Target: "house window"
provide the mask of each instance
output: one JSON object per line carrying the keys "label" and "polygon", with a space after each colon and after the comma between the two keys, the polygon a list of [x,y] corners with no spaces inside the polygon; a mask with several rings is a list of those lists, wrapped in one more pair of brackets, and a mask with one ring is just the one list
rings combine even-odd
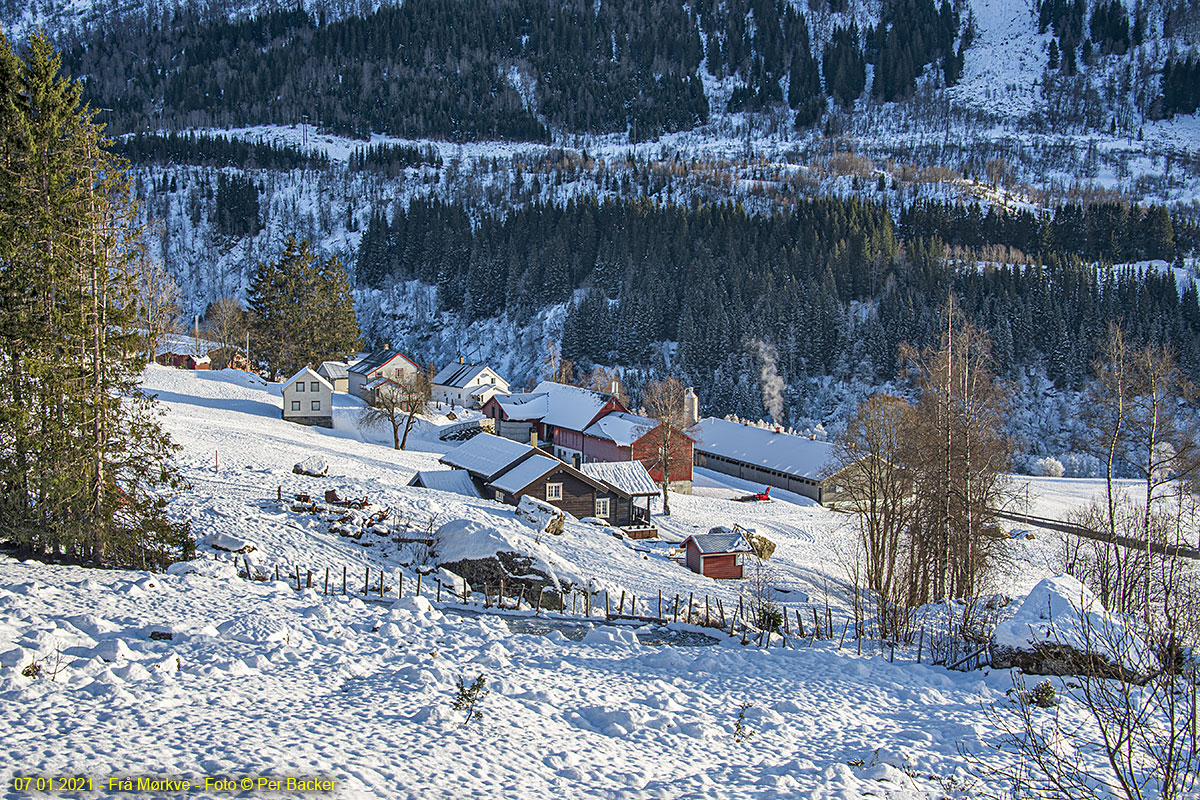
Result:
{"label": "house window", "polygon": [[310,391],[315,392],[319,391],[319,386],[318,382],[314,381],[310,383]]}
{"label": "house window", "polygon": [[304,392],[306,385],[304,381],[300,381],[295,384],[295,388],[296,392]]}
{"label": "house window", "polygon": [[300,401],[291,401],[291,411],[300,411]]}
{"label": "house window", "polygon": [[563,483],[546,483],[546,500],[562,500]]}
{"label": "house window", "polygon": [[602,519],[607,519],[610,515],[610,499],[597,497],[595,501],[595,516]]}
{"label": "house window", "polygon": [[505,497],[504,492],[499,490],[495,490],[495,500],[499,502],[504,502]]}
{"label": "house window", "polygon": [[321,411],[321,401],[312,401],[311,406],[311,411]]}

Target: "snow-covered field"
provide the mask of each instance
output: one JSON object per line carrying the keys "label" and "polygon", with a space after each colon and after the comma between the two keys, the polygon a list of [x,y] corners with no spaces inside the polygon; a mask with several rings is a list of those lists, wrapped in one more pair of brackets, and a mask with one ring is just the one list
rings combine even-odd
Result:
{"label": "snow-covered field", "polygon": [[[982,753],[999,738],[985,711],[1013,685],[1007,671],[961,673],[914,663],[911,653],[897,652],[894,664],[872,647],[861,654],[832,640],[761,650],[731,638],[706,647],[642,645],[629,630],[582,622],[583,640],[512,632],[497,615],[465,616],[410,596],[384,601],[300,592],[280,581],[249,582],[204,546],[207,567],[190,574],[155,575],[0,561],[0,748],[6,797],[28,797],[14,788],[13,775],[91,776],[97,795],[107,795],[110,776],[185,778],[266,776],[335,778],[337,798],[426,797],[442,792],[464,797],[956,797],[968,786],[960,748]],[[500,504],[404,486],[415,470],[433,468],[447,447],[425,426],[404,453],[385,446],[391,432],[359,430],[357,401],[339,394],[333,431],[310,429],[280,421],[278,390],[240,372],[186,372],[151,366],[145,384],[164,402],[166,426],[183,448],[178,460],[195,488],[172,501],[172,513],[190,520],[196,537],[224,534],[255,543],[250,559],[260,571],[315,570],[318,586],[326,567],[360,577],[366,567],[411,581],[419,555],[380,536],[369,548],[331,532],[316,516],[295,513],[275,499],[334,488],[343,496],[363,496],[420,526],[463,518],[545,551],[548,564],[572,580],[645,598],[689,592],[736,604],[741,585],[695,576],[669,557],[671,543],[696,530],[737,522],[776,541],[771,577],[789,608],[825,603],[826,585],[836,618],[844,618],[843,560],[849,549],[845,517],[781,493],[772,504],[742,504],[729,499],[751,488],[700,470],[694,495],[674,497],[661,542],[629,542],[582,523],[569,524],[561,537],[540,537]],[[1017,542],[1015,566],[1004,591],[1021,594],[1050,572],[1052,541]],[[459,677],[468,684],[481,674],[490,693],[480,703],[482,718],[467,727],[452,706]],[[1047,493],[1056,507],[1098,489],[1097,482],[1039,480],[1031,483],[1031,494]],[[294,476],[291,465],[316,454],[330,466],[326,478]],[[35,680],[20,673],[37,660],[44,674]],[[216,797],[222,793],[201,788],[177,796]]]}

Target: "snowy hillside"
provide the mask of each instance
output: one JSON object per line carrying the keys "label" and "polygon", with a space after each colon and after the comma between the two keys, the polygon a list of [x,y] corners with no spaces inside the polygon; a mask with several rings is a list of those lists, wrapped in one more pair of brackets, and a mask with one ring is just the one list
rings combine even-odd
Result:
{"label": "snowy hillside", "polygon": [[[170,505],[204,542],[221,534],[256,547],[244,556],[269,579],[275,566],[315,571],[314,589],[298,592],[286,582],[250,582],[236,575],[235,556],[201,545],[200,563],[165,575],[101,571],[0,560],[0,716],[5,760],[20,774],[191,778],[256,775],[334,779],[340,798],[419,797],[451,788],[465,796],[688,797],[718,793],[723,797],[969,796],[974,780],[965,773],[960,748],[983,753],[999,738],[983,707],[1003,703],[1012,680],[1006,671],[961,673],[915,663],[910,647],[890,656],[868,641],[863,654],[832,639],[762,650],[724,637],[654,644],[655,636],[581,622],[537,636],[555,626],[436,608],[412,595],[420,552],[379,538],[347,539],[277,497],[335,489],[342,497],[365,497],[418,524],[464,520],[546,554],[566,577],[615,592],[707,595],[732,607],[747,583],[702,579],[668,557],[671,542],[714,524],[740,523],[777,542],[769,578],[788,609],[831,606],[838,621],[847,611],[845,518],[781,491],[773,503],[747,505],[730,500],[751,487],[699,469],[695,495],[674,497],[672,518],[657,517],[664,541],[626,542],[590,525],[571,522],[562,536],[535,537],[507,506],[404,485],[415,470],[433,468],[446,447],[426,425],[410,451],[398,452],[378,443],[387,436],[358,429],[358,403],[339,395],[333,431],[307,428],[279,420],[278,389],[234,371],[186,372],[151,366],[145,384],[164,404],[166,426],[183,446],[179,461],[193,487]],[[1046,575],[1056,545],[1049,538],[1020,542],[1004,591],[1021,594]],[[323,595],[323,567],[349,569],[352,596],[365,568],[385,571],[390,600]],[[1035,481],[1030,489],[1035,510],[1055,513],[1099,488],[1095,482]],[[481,720],[465,728],[451,706],[457,680],[481,677],[490,693],[480,702]],[[326,478],[295,476],[291,465],[312,455],[325,459]],[[36,661],[44,674],[35,680],[20,673]],[[394,600],[400,574],[406,575],[406,599]],[[211,788],[187,796],[218,796]]]}

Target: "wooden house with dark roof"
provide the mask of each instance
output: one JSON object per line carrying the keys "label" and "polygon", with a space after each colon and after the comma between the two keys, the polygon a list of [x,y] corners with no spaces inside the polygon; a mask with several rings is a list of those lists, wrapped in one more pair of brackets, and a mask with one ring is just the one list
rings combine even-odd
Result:
{"label": "wooden house with dark roof", "polygon": [[361,398],[369,404],[373,404],[375,399],[375,390],[389,381],[400,382],[404,377],[416,374],[420,368],[416,363],[398,351],[384,348],[371,353],[347,367],[348,387],[349,392]]}

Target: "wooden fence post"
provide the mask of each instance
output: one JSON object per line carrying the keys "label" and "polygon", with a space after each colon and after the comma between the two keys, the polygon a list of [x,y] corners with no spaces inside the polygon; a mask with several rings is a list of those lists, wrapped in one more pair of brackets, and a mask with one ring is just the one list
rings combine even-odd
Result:
{"label": "wooden fence post", "polygon": [[812,610],[814,626],[814,636],[819,638],[820,634],[820,627],[819,620],[815,606],[810,610]]}
{"label": "wooden fence post", "polygon": [[275,565],[274,571],[275,573],[275,581],[278,582],[280,578],[278,565]]}
{"label": "wooden fence post", "polygon": [[719,597],[716,600],[719,616],[719,625],[723,630],[724,626],[726,617],[723,608],[723,604]]}
{"label": "wooden fence post", "polygon": [[380,570],[379,593],[381,598],[384,597],[385,589],[384,581],[385,577],[385,570],[381,568]]}
{"label": "wooden fence post", "polygon": [[398,584],[398,595],[399,599],[403,599],[403,585],[404,575],[402,569],[399,573]]}
{"label": "wooden fence post", "polygon": [[297,564],[296,569],[296,581],[297,591],[301,591],[302,587],[301,582],[301,575],[299,566]]}
{"label": "wooden fence post", "polygon": [[842,650],[842,648],[848,627],[849,623],[849,617],[846,620],[840,640],[838,650]]}
{"label": "wooden fence post", "polygon": [[706,593],[705,598],[705,621],[704,623],[705,627],[708,627],[710,622],[710,608],[709,597]]}
{"label": "wooden fence post", "polygon": [[342,594],[345,595],[347,594],[347,568],[344,564],[343,569]]}
{"label": "wooden fence post", "polygon": [[689,597],[685,620],[689,624],[691,624],[691,618],[692,610],[694,602],[694,593],[689,592]]}
{"label": "wooden fence post", "polygon": [[419,571],[417,574],[416,595],[417,597],[421,597],[421,591],[422,581],[423,575]]}
{"label": "wooden fence post", "polygon": [[312,569],[307,570],[306,583],[306,588],[312,589]]}
{"label": "wooden fence post", "polygon": [[330,571],[329,567],[326,567],[325,571],[324,590],[324,594],[327,595],[329,594],[329,585]]}
{"label": "wooden fence post", "polygon": [[804,629],[803,622],[799,608],[795,609],[795,615],[797,622],[798,636],[802,638],[804,637]]}
{"label": "wooden fence post", "polygon": [[658,591],[658,595],[657,616],[660,621],[663,619],[662,602],[662,593],[661,588]]}
{"label": "wooden fence post", "polygon": [[606,618],[611,616],[609,594],[607,589],[604,590],[605,596],[605,614]]}
{"label": "wooden fence post", "polygon": [[673,615],[673,622],[676,623],[678,622],[678,618],[679,602],[680,599],[678,594],[674,594]]}
{"label": "wooden fence post", "polygon": [[440,604],[441,602],[441,591],[442,585],[439,579],[436,584],[436,602]]}
{"label": "wooden fence post", "polygon": [[369,592],[369,579],[370,569],[368,565],[365,569],[364,586],[363,593],[365,597]]}
{"label": "wooden fence post", "polygon": [[624,613],[625,594],[626,594],[625,590],[623,589],[621,594],[620,603],[618,611],[619,615]]}

